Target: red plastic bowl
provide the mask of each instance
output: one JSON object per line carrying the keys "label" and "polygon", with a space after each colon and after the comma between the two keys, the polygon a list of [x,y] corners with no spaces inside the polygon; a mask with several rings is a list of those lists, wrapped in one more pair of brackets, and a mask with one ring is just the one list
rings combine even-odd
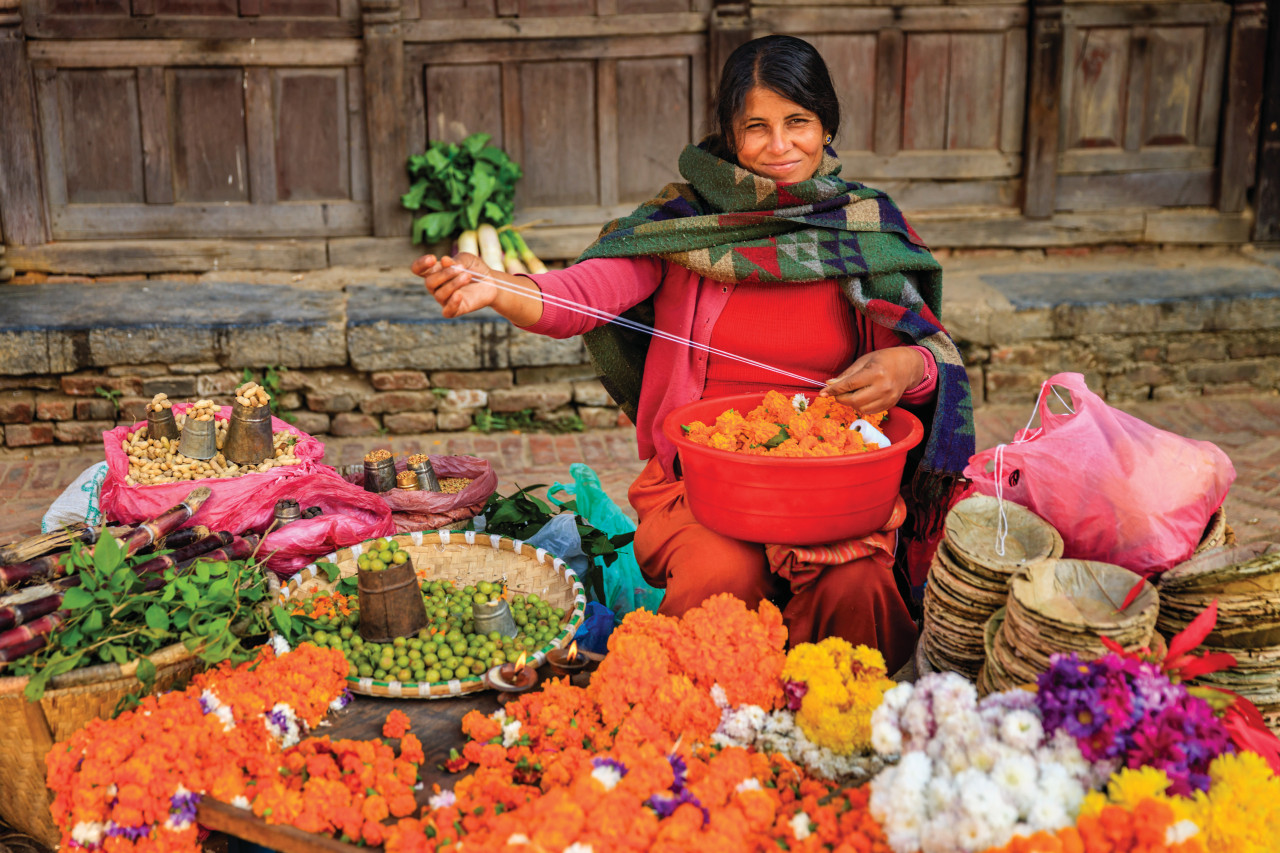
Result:
{"label": "red plastic bowl", "polygon": [[904,409],[893,407],[881,429],[891,441],[890,448],[834,457],[776,458],[741,454],[696,444],[684,437],[681,425],[699,421],[709,424],[730,407],[745,415],[761,403],[763,392],[706,399],[677,408],[664,419],[663,433],[678,449],[690,509],[697,520],[711,530],[743,541],[795,545],[825,544],[852,537],[863,537],[881,528],[891,514],[901,484],[907,452],[924,438],[920,420]]}

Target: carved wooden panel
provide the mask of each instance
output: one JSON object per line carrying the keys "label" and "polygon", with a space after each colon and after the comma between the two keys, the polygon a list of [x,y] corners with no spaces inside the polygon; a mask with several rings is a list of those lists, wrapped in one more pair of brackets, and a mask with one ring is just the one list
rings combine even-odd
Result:
{"label": "carved wooden panel", "polygon": [[525,174],[519,190],[523,203],[529,206],[549,206],[599,204],[597,177],[598,161],[596,139],[595,64],[585,61],[523,63],[520,68],[521,135],[522,163]]}
{"label": "carved wooden panel", "polygon": [[[689,133],[691,118],[691,62],[686,56],[649,59],[620,60],[617,64],[618,201],[637,202],[649,199],[666,183],[681,180],[677,166],[679,155],[691,138]],[[694,136],[700,135],[701,128],[693,127]]]}
{"label": "carved wooden panel", "polygon": [[878,38],[875,34],[858,34],[854,35],[819,35],[808,38],[826,61],[841,107],[841,127],[834,142],[838,150],[870,151],[874,148],[875,88]]}
{"label": "carved wooden panel", "polygon": [[244,73],[241,69],[215,68],[181,68],[172,70],[169,86],[170,109],[174,140],[175,200],[182,202],[240,202],[249,200],[249,170],[245,124]]}
{"label": "carved wooden panel", "polygon": [[338,68],[276,71],[275,102],[276,110],[275,149],[278,200],[283,201],[345,199],[350,197],[350,174],[345,71]]}
{"label": "carved wooden panel", "polygon": [[425,71],[427,129],[431,139],[456,143],[474,133],[481,132],[492,135],[492,144],[501,148],[505,147],[502,120],[502,75],[500,66],[495,63],[457,66],[429,66]]}

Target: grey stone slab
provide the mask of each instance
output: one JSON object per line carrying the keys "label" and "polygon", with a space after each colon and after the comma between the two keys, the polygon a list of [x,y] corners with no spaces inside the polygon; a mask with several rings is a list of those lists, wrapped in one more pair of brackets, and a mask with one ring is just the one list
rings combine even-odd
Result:
{"label": "grey stone slab", "polygon": [[1018,310],[1074,305],[1155,304],[1193,300],[1227,301],[1256,299],[1280,296],[1280,271],[1261,264],[1232,266],[1206,266],[1186,268],[1129,268],[1106,271],[1037,271],[983,274],[981,278],[1004,296]]}
{"label": "grey stone slab", "polygon": [[0,374],[17,375],[55,372],[50,363],[47,333],[41,330],[0,331]]}
{"label": "grey stone slab", "polygon": [[403,285],[384,286],[355,284],[347,286],[347,321],[349,326],[367,325],[385,321],[406,325],[438,324],[463,325],[489,323],[508,323],[501,315],[491,309],[487,308],[456,318],[445,318],[440,305],[428,294],[423,286]]}

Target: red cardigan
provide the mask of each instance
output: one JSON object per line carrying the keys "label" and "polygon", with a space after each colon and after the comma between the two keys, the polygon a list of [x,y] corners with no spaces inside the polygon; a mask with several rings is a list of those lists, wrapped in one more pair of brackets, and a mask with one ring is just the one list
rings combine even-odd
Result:
{"label": "red cardigan", "polygon": [[[654,295],[655,327],[676,337],[709,346],[712,332],[736,285],[704,278],[687,269],[655,257],[613,259],[591,259],[562,270],[529,276],[547,296],[557,297],[617,315]],[[637,440],[640,459],[657,456],[668,478],[673,479],[674,446],[660,433],[663,419],[675,408],[701,398],[706,382],[708,353],[656,337],[650,341],[637,415]],[[542,318],[526,330],[560,339],[583,334],[605,323],[544,299]],[[856,310],[851,312],[859,343],[858,356],[874,350],[905,345],[893,331],[872,322]],[[926,371],[926,379],[903,396],[903,403],[916,404],[930,400],[936,389],[936,369]],[[932,367],[932,355],[923,347],[916,347],[927,359]],[[761,336],[768,335],[769,329],[760,329]]]}

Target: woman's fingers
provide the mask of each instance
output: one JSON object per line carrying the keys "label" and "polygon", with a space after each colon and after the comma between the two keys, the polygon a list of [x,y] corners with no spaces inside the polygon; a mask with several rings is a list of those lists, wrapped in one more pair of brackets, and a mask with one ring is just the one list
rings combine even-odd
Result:
{"label": "woman's fingers", "polygon": [[821,394],[835,397],[837,401],[863,412],[871,413],[885,410],[897,404],[903,393],[920,381],[923,365],[917,352],[904,346],[867,353],[858,359],[845,371],[828,382]]}

